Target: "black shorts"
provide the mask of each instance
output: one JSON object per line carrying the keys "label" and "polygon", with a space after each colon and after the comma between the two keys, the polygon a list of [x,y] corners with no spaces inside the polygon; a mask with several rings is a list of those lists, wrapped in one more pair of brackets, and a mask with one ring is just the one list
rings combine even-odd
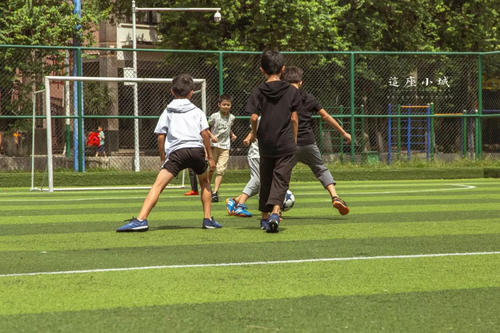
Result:
{"label": "black shorts", "polygon": [[105,150],[105,149],[104,145],[100,145],[97,149],[97,152],[104,152]]}
{"label": "black shorts", "polygon": [[172,173],[175,177],[181,170],[189,168],[193,169],[195,173],[199,175],[204,173],[207,169],[208,163],[205,157],[205,150],[202,148],[183,148],[175,151],[171,153],[165,162],[161,167]]}

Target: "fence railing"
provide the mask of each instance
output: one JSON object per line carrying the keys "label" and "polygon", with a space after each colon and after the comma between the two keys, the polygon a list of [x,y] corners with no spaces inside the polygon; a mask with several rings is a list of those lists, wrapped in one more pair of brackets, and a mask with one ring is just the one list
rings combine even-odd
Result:
{"label": "fence railing", "polygon": [[[314,117],[314,128],[318,144],[325,158],[357,162],[370,158],[390,163],[396,159],[479,158],[489,155],[497,157],[500,152],[498,133],[500,126],[500,52],[284,52],[287,65],[295,65],[304,69],[304,89],[316,96],[321,105],[351,133],[353,140],[349,145],[319,117]],[[131,85],[121,82],[52,82],[50,101],[45,101],[43,94],[32,94],[44,89],[43,78],[49,75],[66,75],[92,77],[126,77],[131,73],[133,49],[0,45],[0,121],[2,169],[24,169],[24,164],[17,165],[7,157],[36,155],[42,161],[46,152],[44,132],[47,126],[43,103],[50,103],[54,157],[60,160],[56,166],[81,170],[82,166],[74,162],[82,158],[87,168],[133,169],[134,151],[139,151],[142,169],[157,168],[159,164],[154,129],[157,119],[171,99],[168,85],[149,83],[138,86],[138,115],[134,114],[134,96]],[[260,71],[260,52],[137,49],[138,69],[137,78],[171,78],[186,71],[196,78],[206,79],[206,99],[208,115],[217,111],[217,98],[222,92],[233,95],[232,113],[238,116],[232,131],[238,136],[231,149],[232,156],[245,156],[247,149],[241,142],[249,131],[248,117],[244,111],[246,102],[253,89],[264,80]],[[106,135],[107,158],[95,157],[95,148],[74,149],[98,126],[102,126]],[[201,98],[198,94],[192,101],[201,107]],[[134,122],[138,124],[139,132],[134,132]],[[139,144],[135,139],[138,134],[140,138]],[[78,140],[67,140],[75,136]]]}

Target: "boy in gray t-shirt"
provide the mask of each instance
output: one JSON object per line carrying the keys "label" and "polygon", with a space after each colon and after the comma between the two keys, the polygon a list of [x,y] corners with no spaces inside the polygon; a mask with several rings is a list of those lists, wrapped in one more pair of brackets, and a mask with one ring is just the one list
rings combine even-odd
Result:
{"label": "boy in gray t-shirt", "polygon": [[[236,140],[236,135],[230,130],[235,120],[235,115],[230,114],[230,110],[232,105],[232,97],[228,94],[224,94],[219,97],[218,104],[219,112],[213,113],[209,118],[208,122],[212,133],[216,140],[217,141],[212,140],[211,146],[212,154],[216,167],[215,171],[216,175],[214,182],[214,186],[212,194],[212,202],[219,202],[218,193],[229,158],[229,152],[232,141]],[[210,171],[210,180],[212,177],[213,171]]]}

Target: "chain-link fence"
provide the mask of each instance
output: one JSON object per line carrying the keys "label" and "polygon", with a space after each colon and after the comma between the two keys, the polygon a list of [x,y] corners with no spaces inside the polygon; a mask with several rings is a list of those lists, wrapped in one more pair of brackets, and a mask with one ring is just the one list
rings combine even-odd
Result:
{"label": "chain-link fence", "polygon": [[[499,129],[500,125],[500,53],[435,53],[359,52],[285,52],[286,64],[304,68],[304,89],[314,95],[322,105],[354,138],[348,145],[339,134],[318,116],[313,119],[316,139],[325,159],[360,162],[370,160],[390,163],[397,160],[430,159],[480,158],[486,154],[500,154]],[[132,82],[73,82],[53,81],[50,87],[50,107],[52,118],[52,146],[56,168],[83,169],[100,168],[126,170],[134,170],[134,154],[138,151],[141,170],[157,169],[160,164],[154,129],[158,118],[172,98],[169,83],[137,83],[137,101]],[[44,77],[48,75],[67,75],[91,77],[134,77],[132,49],[27,47],[0,46],[0,148],[2,169],[30,170],[29,158],[33,151],[31,135],[35,133],[34,152],[41,160],[46,152],[46,125],[44,109],[44,94],[38,93],[44,89]],[[172,78],[180,73],[190,73],[194,78],[206,80],[206,90],[198,85],[192,102],[201,107],[205,102],[207,116],[217,111],[217,98],[222,92],[233,95],[232,113],[238,116],[232,130],[238,137],[231,147],[231,165],[244,166],[247,148],[241,143],[249,131],[248,115],[244,113],[246,102],[253,89],[264,80],[260,70],[260,52],[244,52],[158,50],[137,50],[137,78]],[[89,136],[99,125],[105,130],[105,154],[96,154],[97,147],[89,144]],[[36,164],[43,168],[44,161]]]}

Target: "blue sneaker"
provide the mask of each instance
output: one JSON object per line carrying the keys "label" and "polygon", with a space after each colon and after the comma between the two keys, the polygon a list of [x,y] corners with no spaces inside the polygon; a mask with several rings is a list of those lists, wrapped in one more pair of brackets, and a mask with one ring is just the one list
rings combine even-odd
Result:
{"label": "blue sneaker", "polygon": [[234,211],[235,209],[236,203],[233,198],[227,198],[225,202],[226,202],[226,208],[229,216],[234,215]]}
{"label": "blue sneaker", "polygon": [[279,222],[280,218],[279,218],[278,214],[271,214],[271,215],[268,220],[268,224],[266,230],[266,232],[271,233],[278,233],[279,231]]}
{"label": "blue sneaker", "polygon": [[118,232],[127,232],[142,231],[140,232],[148,231],[149,228],[147,219],[140,221],[136,218],[133,218],[125,221],[128,222],[128,223],[120,227],[115,231]]}
{"label": "blue sneaker", "polygon": [[238,204],[235,209],[233,215],[239,216],[242,217],[251,217],[252,215],[253,214],[248,211],[247,210],[247,206],[244,204]]}
{"label": "blue sneaker", "polygon": [[267,230],[268,226],[268,220],[266,219],[261,219],[260,224],[260,229],[263,230]]}
{"label": "blue sneaker", "polygon": [[212,217],[211,219],[205,218],[203,219],[202,228],[205,229],[209,229],[222,228],[222,225],[220,224]]}

